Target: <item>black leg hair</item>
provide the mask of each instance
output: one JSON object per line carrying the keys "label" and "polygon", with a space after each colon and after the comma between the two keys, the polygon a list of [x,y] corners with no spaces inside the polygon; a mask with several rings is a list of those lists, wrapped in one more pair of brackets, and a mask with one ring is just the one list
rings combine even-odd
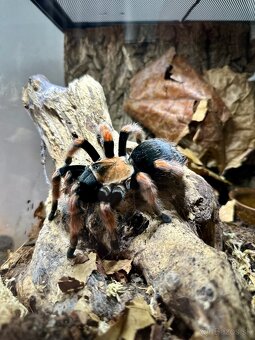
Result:
{"label": "black leg hair", "polygon": [[99,127],[99,134],[103,141],[103,145],[105,156],[108,158],[113,158],[114,156],[114,145],[112,133],[110,127],[106,124],[101,124]]}
{"label": "black leg hair", "polygon": [[75,139],[72,145],[67,153],[65,161],[65,164],[69,165],[70,163],[71,165],[73,155],[80,149],[82,149],[85,151],[86,151],[93,161],[94,162],[100,159],[100,155],[99,154],[93,146],[85,139],[81,139],[77,138],[79,139]]}
{"label": "black leg hair", "polygon": [[70,191],[71,185],[73,182],[73,176],[70,170],[69,170],[64,177],[63,186],[62,191],[66,194],[68,194]]}
{"label": "black leg hair", "polygon": [[60,194],[61,177],[64,177],[68,171],[70,171],[73,179],[75,179],[79,177],[84,171],[85,170],[85,166],[79,165],[76,165],[72,166],[65,166],[55,171],[52,177],[52,202],[51,211],[48,217],[48,218],[51,222],[54,218],[58,205],[58,201]]}
{"label": "black leg hair", "polygon": [[128,138],[131,133],[135,133],[137,143],[139,144],[142,142],[143,138],[143,132],[140,126],[136,124],[129,124],[121,128],[121,130],[119,136],[119,142],[118,155],[121,156],[125,156],[126,154],[126,146]]}
{"label": "black leg hair", "polygon": [[53,175],[52,178],[52,202],[51,211],[48,217],[48,220],[51,221],[54,219],[55,213],[57,209],[58,205],[58,201],[60,194],[61,175],[59,170],[56,170]]}
{"label": "black leg hair", "polygon": [[82,213],[79,203],[79,196],[75,193],[70,197],[69,202],[70,222],[70,245],[67,252],[67,258],[72,258],[74,257],[74,253],[76,249],[78,243],[78,239],[79,233],[81,230],[83,226],[83,222]]}

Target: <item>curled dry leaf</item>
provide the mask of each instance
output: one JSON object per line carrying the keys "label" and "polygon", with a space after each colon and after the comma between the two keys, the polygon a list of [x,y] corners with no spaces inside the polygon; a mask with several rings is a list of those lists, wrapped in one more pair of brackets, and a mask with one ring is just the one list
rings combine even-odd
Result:
{"label": "curled dry leaf", "polygon": [[150,308],[148,304],[141,298],[136,298],[127,305],[125,310],[123,314],[119,317],[116,323],[103,335],[98,337],[97,340],[109,339],[114,340],[122,339],[125,340],[134,340],[136,336],[137,331],[145,328],[154,324],[155,324],[155,321],[151,315]]}
{"label": "curled dry leaf", "polygon": [[71,267],[69,272],[70,276],[71,276],[77,279],[77,280],[87,282],[88,277],[89,277],[94,270],[97,270],[96,260],[97,256],[97,254],[93,252],[91,252],[88,254],[88,258],[90,258],[85,262]]}
{"label": "curled dry leaf", "polygon": [[58,282],[58,285],[60,289],[63,293],[71,293],[76,292],[84,288],[85,285],[84,282],[79,281],[72,277],[68,276],[62,276]]}
{"label": "curled dry leaf", "polygon": [[195,153],[188,148],[183,148],[179,146],[178,147],[178,148],[182,154],[186,156],[188,161],[188,164],[189,168],[198,174],[202,176],[208,176],[212,178],[218,182],[223,184],[224,185],[232,185],[232,183],[227,180],[226,179],[223,175],[220,175],[212,171],[208,168],[205,167],[201,161],[196,155]]}
{"label": "curled dry leaf", "polygon": [[118,272],[122,270],[124,270],[128,275],[132,267],[131,262],[132,264],[132,260],[124,259],[126,260],[120,260],[116,261],[112,260],[106,260],[102,261],[103,267],[107,275],[111,275]]}
{"label": "curled dry leaf", "polygon": [[85,255],[85,259],[87,261],[77,262],[74,266],[73,262],[68,273],[70,275],[66,275],[62,276],[58,282],[58,285],[61,291],[65,293],[70,293],[78,291],[84,288],[85,284],[87,281],[92,272],[97,269],[96,262],[96,253],[91,252],[87,255],[88,257],[87,259]]}
{"label": "curled dry leaf", "polygon": [[231,119],[226,123],[224,131],[225,135],[225,145],[226,163],[225,170],[239,167],[247,157],[251,151],[255,149],[255,135],[254,131],[255,121],[255,86],[247,80],[248,76],[244,73],[235,73],[227,66],[224,67],[207,71],[206,76],[208,81],[217,91],[231,112]]}
{"label": "curled dry leaf", "polygon": [[81,264],[86,262],[89,261],[89,258],[87,254],[85,253],[77,253],[75,257],[71,260],[71,264],[74,265]]}
{"label": "curled dry leaf", "polygon": [[180,57],[175,54],[175,50],[171,48],[160,58],[134,76],[131,81],[131,87],[129,97],[124,104],[125,110],[136,120],[140,122],[157,136],[179,143],[180,141],[187,146],[206,164],[214,163],[222,172],[226,165],[224,125],[231,115],[229,110],[210,84]]}
{"label": "curled dry leaf", "polygon": [[81,323],[86,324],[87,320],[93,320],[97,322],[101,321],[100,320],[98,316],[96,314],[92,312],[90,304],[82,297],[83,298],[80,298],[74,307],[73,312],[75,312],[78,316],[81,322]]}

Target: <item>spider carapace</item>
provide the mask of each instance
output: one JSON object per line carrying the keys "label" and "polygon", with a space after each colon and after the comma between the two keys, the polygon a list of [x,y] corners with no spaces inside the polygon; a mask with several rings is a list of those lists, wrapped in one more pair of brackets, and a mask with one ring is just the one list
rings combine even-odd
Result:
{"label": "spider carapace", "polygon": [[[54,172],[52,179],[52,205],[49,220],[53,219],[58,206],[58,200],[60,196],[61,188],[61,177],[65,178],[66,193],[68,193],[68,203],[70,218],[70,244],[67,254],[67,258],[73,258],[77,244],[79,233],[84,226],[84,221],[81,214],[82,206],[87,203],[94,203],[99,205],[99,213],[105,229],[111,239],[116,239],[117,235],[116,231],[117,227],[116,209],[129,190],[138,190],[142,198],[162,220],[165,224],[171,222],[171,217],[162,212],[162,206],[158,197],[156,182],[154,179],[159,175],[167,172],[180,179],[183,175],[183,166],[186,162],[186,158],[178,152],[174,145],[162,139],[151,139],[143,141],[143,130],[136,124],[130,124],[123,127],[120,132],[118,150],[118,156],[114,156],[114,143],[111,128],[106,124],[100,124],[98,131],[98,139],[104,150],[105,157],[101,159],[99,154],[93,146],[85,139],[77,138],[68,151],[65,160],[65,165]],[[86,150],[93,162],[88,166],[78,165],[71,165],[73,155],[80,149]],[[138,146],[128,155],[126,150],[126,146],[128,138],[131,133],[135,135]]]}

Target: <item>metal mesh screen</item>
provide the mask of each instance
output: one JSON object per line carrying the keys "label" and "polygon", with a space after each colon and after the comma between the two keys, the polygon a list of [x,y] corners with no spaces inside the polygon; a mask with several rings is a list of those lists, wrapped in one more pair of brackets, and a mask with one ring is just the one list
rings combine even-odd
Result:
{"label": "metal mesh screen", "polygon": [[146,22],[175,21],[189,20],[190,21],[255,21],[255,0],[30,0],[35,4],[61,29],[80,27],[109,23]]}
{"label": "metal mesh screen", "polygon": [[[195,2],[195,0],[107,0],[57,0],[58,3],[64,10],[73,22],[103,22],[150,21],[181,21],[189,9]],[[187,18],[188,20],[209,21],[253,21],[255,18],[255,0],[201,0]]]}
{"label": "metal mesh screen", "polygon": [[179,20],[194,2],[194,0],[186,0],[184,5],[180,6],[180,0],[134,0],[129,1],[125,0],[89,0],[85,1],[79,0],[56,0],[65,11],[73,22],[142,22],[147,21],[170,20]]}

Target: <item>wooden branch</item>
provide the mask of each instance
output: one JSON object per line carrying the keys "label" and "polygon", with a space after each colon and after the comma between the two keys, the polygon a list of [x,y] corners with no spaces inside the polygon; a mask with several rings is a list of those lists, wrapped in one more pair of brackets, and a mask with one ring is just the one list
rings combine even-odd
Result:
{"label": "wooden branch", "polygon": [[[29,82],[23,92],[23,103],[37,127],[41,137],[46,145],[50,155],[55,161],[57,167],[63,165],[63,158],[64,154],[71,143],[75,135],[89,139],[97,147],[95,130],[100,122],[105,121],[111,124],[110,118],[106,104],[103,90],[99,83],[89,76],[85,76],[78,80],[72,82],[68,88],[59,87],[51,84],[44,76],[39,75],[30,77]],[[80,159],[84,164],[84,155]]]}
{"label": "wooden branch", "polygon": [[[215,230],[220,232],[220,224],[218,218],[217,204],[212,189],[204,179],[185,167],[183,181],[177,182],[168,177],[161,182],[157,183],[161,199],[172,217],[172,224],[161,224],[154,216],[149,214],[141,201],[137,209],[143,212],[143,216],[149,223],[148,228],[141,234],[137,236],[132,235],[126,243],[121,243],[119,252],[115,256],[133,259],[133,267],[142,271],[148,285],[152,285],[156,295],[160,297],[161,302],[166,314],[171,313],[182,321],[197,339],[252,339],[253,327],[249,309],[236,284],[234,275],[225,254],[204,243],[214,244]],[[93,276],[92,272],[97,270],[94,251],[89,253],[87,262],[73,266],[66,258],[69,237],[64,224],[65,197],[63,196],[60,214],[51,223],[46,219],[38,238],[30,264],[17,278],[17,290],[19,298],[25,305],[30,306],[32,297],[36,304],[36,310],[56,312],[72,311],[80,297],[89,296],[86,309],[103,319],[110,319],[124,309],[125,303],[131,298],[130,293],[123,294],[119,302],[109,303],[105,288],[107,284],[104,274]],[[87,75],[70,84],[68,88],[63,88],[52,85],[42,76],[32,76],[24,91],[23,100],[45,143],[51,156],[56,162],[56,166],[62,166],[64,154],[74,134],[86,137],[99,150],[95,135],[96,126],[103,121],[111,123],[101,86]],[[70,296],[61,292],[58,286],[59,279],[64,276],[76,277],[85,284],[85,288]],[[126,202],[119,210],[121,216],[128,216],[131,204],[128,197]],[[100,229],[96,215],[97,209],[95,205],[91,215],[94,227]],[[88,161],[82,152],[77,157],[77,161],[86,164]],[[49,213],[50,194],[46,204]],[[133,297],[139,293],[133,292]]]}

